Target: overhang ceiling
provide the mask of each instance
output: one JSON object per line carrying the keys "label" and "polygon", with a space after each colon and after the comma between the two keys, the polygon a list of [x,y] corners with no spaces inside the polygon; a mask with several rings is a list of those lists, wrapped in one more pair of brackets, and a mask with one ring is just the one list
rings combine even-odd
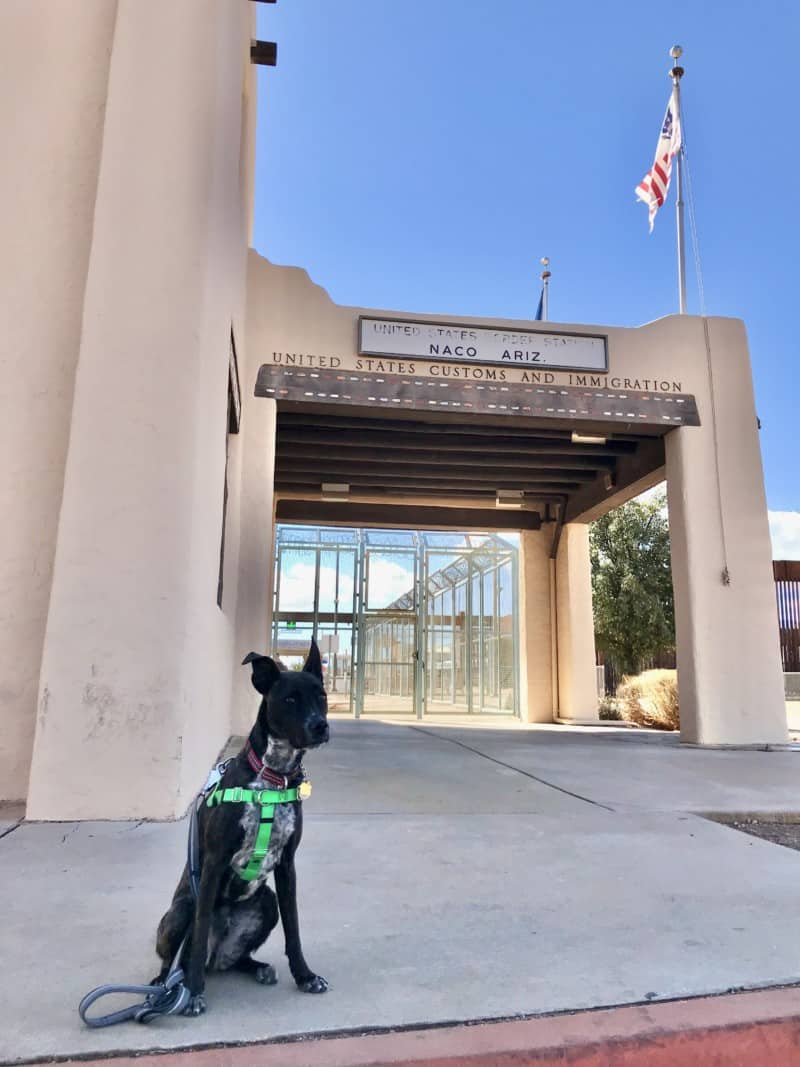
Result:
{"label": "overhang ceiling", "polygon": [[[663,431],[648,427],[648,433],[625,433],[607,425],[591,431],[602,443],[573,441],[573,430],[527,418],[521,426],[515,420],[470,416],[468,420],[450,415],[403,412],[399,418],[371,417],[362,412],[309,409],[278,403],[275,485],[279,521],[347,522],[356,525],[473,525],[477,522],[496,528],[538,528],[542,522],[571,518],[664,465]],[[498,507],[498,498],[516,507]],[[581,435],[591,433],[584,425]]]}

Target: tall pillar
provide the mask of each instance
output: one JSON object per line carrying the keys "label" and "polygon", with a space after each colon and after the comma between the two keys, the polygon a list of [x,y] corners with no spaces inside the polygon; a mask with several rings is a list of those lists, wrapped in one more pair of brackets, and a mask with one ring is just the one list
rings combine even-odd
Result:
{"label": "tall pillar", "polygon": [[551,617],[551,580],[549,555],[551,531],[547,529],[538,531],[522,531],[520,535],[519,562],[519,626],[521,719],[528,722],[553,722],[553,663],[554,641]]}
{"label": "tall pillar", "polygon": [[271,642],[270,626],[272,602],[272,564],[274,549],[274,494],[273,489],[275,457],[276,401],[265,398],[257,398],[252,395],[258,368],[258,349],[252,344],[249,350],[254,353],[253,365],[247,379],[250,396],[244,399],[243,439],[240,443],[243,449],[241,525],[234,667],[232,683],[232,733],[248,734],[258,709],[258,697],[252,686],[250,670],[238,666],[247,652],[269,653]]}
{"label": "tall pillar", "polygon": [[[702,426],[675,430],[665,437],[682,740],[705,744],[748,744],[786,741],[787,732],[768,519],[746,336],[743,323],[736,319],[708,319],[713,385],[709,376],[704,393],[697,396]],[[722,576],[727,565],[727,583]]]}
{"label": "tall pillar", "polygon": [[0,650],[0,799],[23,800],[27,791],[36,720],[38,682],[51,584],[90,246],[116,4],[107,0],[87,0],[78,4],[54,4],[46,0],[4,0],[0,14],[0,127],[3,131],[3,164],[0,168],[0,229],[4,235],[0,263],[0,317],[4,326],[0,362]]}
{"label": "tall pillar", "polygon": [[110,67],[101,159],[57,547],[41,671],[37,725],[27,815],[32,819],[171,817],[182,813],[228,733],[233,629],[228,613],[217,605],[224,490],[230,324],[243,307],[246,231],[239,173],[243,71],[248,69],[249,11],[210,0],[172,0],[167,4],[119,0]]}
{"label": "tall pillar", "polygon": [[557,657],[558,663],[559,718],[584,721],[599,720],[595,659],[595,652],[588,525],[575,523],[565,525],[562,530],[556,560]]}

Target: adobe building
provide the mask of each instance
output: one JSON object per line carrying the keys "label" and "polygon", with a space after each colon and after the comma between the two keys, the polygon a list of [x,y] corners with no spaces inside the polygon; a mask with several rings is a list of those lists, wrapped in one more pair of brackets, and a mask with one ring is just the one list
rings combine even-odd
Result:
{"label": "adobe building", "polygon": [[275,522],[440,529],[519,530],[519,708],[527,721],[592,721],[597,715],[587,522],[666,477],[672,540],[683,742],[720,745],[782,743],[786,728],[765,496],[745,328],[739,320],[673,316],[636,328],[420,315],[411,311],[337,306],[301,269],[274,266],[251,249],[255,86],[251,61],[252,5],[242,0],[117,0],[53,6],[40,0],[7,0],[2,13],[0,80],[4,130],[2,291],[6,307],[2,372],[0,692],[0,781],[4,798],[26,798],[28,819],[171,818],[183,813],[229,735],[249,728],[256,703],[241,656],[269,647]]}

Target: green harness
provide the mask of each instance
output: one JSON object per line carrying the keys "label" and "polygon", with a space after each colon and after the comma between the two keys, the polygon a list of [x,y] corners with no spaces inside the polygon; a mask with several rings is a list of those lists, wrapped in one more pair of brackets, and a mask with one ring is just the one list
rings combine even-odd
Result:
{"label": "green harness", "polygon": [[206,801],[208,808],[221,803],[244,803],[259,804],[261,808],[259,828],[253,852],[244,870],[236,872],[240,878],[247,882],[254,880],[260,873],[262,864],[268,850],[272,832],[275,805],[294,802],[305,798],[310,792],[309,783],[303,782],[298,787],[282,790],[254,790],[240,787],[221,789],[216,787]]}

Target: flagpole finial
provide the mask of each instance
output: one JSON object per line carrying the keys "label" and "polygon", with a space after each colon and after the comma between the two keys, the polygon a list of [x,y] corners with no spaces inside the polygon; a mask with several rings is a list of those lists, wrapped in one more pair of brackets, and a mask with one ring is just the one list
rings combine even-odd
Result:
{"label": "flagpole finial", "polygon": [[542,257],[540,261],[543,268],[544,268],[542,272],[541,277],[543,280],[548,278],[551,276],[551,272],[549,270],[549,266],[550,262],[549,257]]}
{"label": "flagpole finial", "polygon": [[669,73],[670,77],[676,82],[680,80],[684,73],[684,68],[678,64],[678,62],[683,53],[683,48],[679,45],[674,45],[670,50],[670,56],[673,61],[673,66]]}

